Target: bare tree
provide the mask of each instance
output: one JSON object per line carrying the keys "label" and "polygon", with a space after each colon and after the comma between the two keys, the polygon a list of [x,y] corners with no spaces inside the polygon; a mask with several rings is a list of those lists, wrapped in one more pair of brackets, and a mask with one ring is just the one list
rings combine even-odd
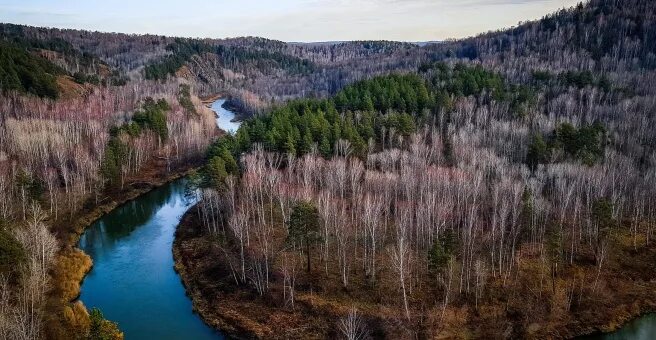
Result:
{"label": "bare tree", "polygon": [[368,331],[365,323],[361,316],[358,313],[356,308],[352,307],[347,315],[339,320],[338,326],[341,333],[344,338],[350,340],[361,340],[368,339],[369,337]]}

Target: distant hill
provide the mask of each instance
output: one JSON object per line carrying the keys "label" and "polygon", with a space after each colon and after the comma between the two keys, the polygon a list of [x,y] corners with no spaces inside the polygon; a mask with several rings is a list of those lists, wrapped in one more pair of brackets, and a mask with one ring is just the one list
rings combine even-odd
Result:
{"label": "distant hill", "polygon": [[491,32],[437,46],[445,55],[476,60],[492,64],[508,63],[519,64],[523,69],[545,67],[555,70],[566,69],[582,69],[602,71],[652,69],[656,68],[656,2],[647,0],[592,0],[587,3],[546,15],[543,19],[522,24],[514,28]]}
{"label": "distant hill", "polygon": [[508,75],[526,80],[533,69],[548,68],[552,70],[582,69],[603,71],[649,69],[656,67],[656,29],[654,23],[655,3],[647,0],[593,0],[588,3],[547,15],[543,19],[522,24],[514,28],[496,31],[457,41],[408,43],[381,41],[290,43],[254,37],[223,39],[199,39],[175,38],[152,35],[134,35],[32,27],[8,24],[0,24],[0,36],[3,40],[17,42],[25,49],[55,51],[60,55],[56,63],[70,74],[93,75],[101,64],[107,64],[113,73],[111,82],[122,84],[121,76],[131,79],[173,77],[176,70],[184,65],[190,70],[183,73],[191,77],[200,93],[230,92],[250,112],[268,106],[270,101],[306,96],[327,96],[353,81],[392,71],[409,71],[428,61],[457,58],[481,62],[496,67],[513,65]]}
{"label": "distant hill", "polygon": [[[611,329],[631,315],[647,310],[653,296],[653,237],[656,219],[656,0],[593,0],[517,26],[462,39],[437,42],[370,41],[291,43],[255,37],[204,39],[97,32],[0,24],[0,277],[20,269],[26,276],[0,280],[1,308],[14,318],[0,318],[0,333],[16,339],[45,338],[68,339],[86,335],[89,314],[74,299],[90,261],[74,248],[85,212],[94,214],[175,175],[200,167],[190,182],[203,186],[199,218],[228,233],[200,242],[188,247],[214,267],[202,270],[202,295],[210,288],[237,293],[234,305],[209,303],[230,313],[228,319],[274,333],[286,330],[289,338],[338,336],[338,325],[358,325],[355,308],[362,312],[375,337],[404,338],[558,338]],[[216,116],[200,98],[223,97],[246,120],[231,138],[217,130]],[[314,198],[321,219],[333,221],[316,231],[297,224],[297,240],[286,239],[288,220],[304,221],[307,212],[293,217],[291,202]],[[291,268],[304,257],[279,256],[308,246],[308,268],[310,243],[317,241],[316,277]],[[264,295],[270,279],[279,293],[256,300],[262,307],[242,303],[244,297]],[[267,312],[289,305],[287,298],[300,299],[290,314],[267,316]],[[217,275],[215,263],[226,258],[233,275]],[[254,238],[245,245],[236,248],[236,233]],[[247,199],[238,216],[222,213]],[[233,191],[232,204],[223,199],[224,189]],[[252,319],[235,314],[243,307]],[[211,228],[194,228],[194,236]],[[22,255],[20,241],[28,245]]]}

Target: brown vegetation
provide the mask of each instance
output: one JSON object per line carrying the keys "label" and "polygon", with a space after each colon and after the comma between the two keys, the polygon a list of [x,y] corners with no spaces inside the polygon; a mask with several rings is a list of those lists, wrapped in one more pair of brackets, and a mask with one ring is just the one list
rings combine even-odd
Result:
{"label": "brown vegetation", "polygon": [[[87,92],[65,95],[56,103],[45,99],[29,98],[13,94],[1,102],[7,113],[1,116],[0,137],[0,211],[0,227],[5,228],[4,222],[9,222],[10,230],[17,235],[29,235],[19,239],[27,250],[31,240],[48,240],[48,235],[56,235],[58,243],[51,257],[39,259],[40,271],[50,275],[39,275],[33,262],[28,262],[21,271],[24,282],[9,281],[4,309],[15,319],[0,320],[0,330],[16,336],[35,338],[71,339],[85,336],[89,327],[89,316],[81,302],[75,300],[79,294],[80,282],[91,267],[91,259],[75,247],[80,234],[95,220],[120,204],[185,173],[201,161],[207,146],[217,134],[213,112],[202,105],[198,97],[192,96],[191,101],[198,115],[187,114],[177,101],[177,84],[150,87],[145,93],[157,93],[171,103],[171,111],[168,115],[167,127],[170,137],[164,142],[156,138],[152,132],[147,131],[138,136],[123,139],[130,147],[125,166],[121,168],[121,183],[111,185],[101,170],[111,127],[125,119],[125,112],[115,111],[120,108],[132,110],[141,104],[132,97],[121,97],[122,88],[104,88],[78,84],[62,77],[60,84],[68,84],[73,92],[85,88]],[[45,234],[25,234],[23,230],[36,222],[50,226]],[[21,309],[21,295],[31,288],[31,309]],[[114,327],[111,323],[100,321],[109,331]]]}
{"label": "brown vegetation", "polygon": [[88,87],[92,86],[88,84],[86,88],[85,85],[76,83],[71,77],[67,76],[58,76],[57,79],[57,84],[59,88],[60,92],[60,97],[64,100],[72,100],[80,98],[86,95],[89,91]]}
{"label": "brown vegetation", "polygon": [[[411,175],[389,177],[369,169],[351,184],[335,182],[327,174],[339,175],[340,157],[324,163],[313,155],[306,156],[281,173],[268,167],[276,157],[255,152],[244,159],[247,169],[236,192],[228,182],[227,200],[222,203],[208,191],[196,210],[187,213],[177,234],[174,249],[178,269],[193,298],[197,310],[208,323],[231,334],[261,337],[331,337],[336,335],[334,324],[356,307],[370,333],[393,338],[422,336],[435,337],[482,338],[502,336],[540,338],[547,337],[566,338],[599,330],[613,330],[630,318],[654,308],[653,261],[656,257],[656,246],[646,240],[647,233],[640,235],[634,248],[630,223],[623,223],[614,236],[613,251],[606,256],[604,266],[599,268],[594,247],[576,242],[577,250],[563,258],[549,258],[549,245],[509,239],[507,247],[486,228],[473,231],[473,239],[458,241],[460,250],[436,271],[432,271],[425,254],[430,248],[430,227],[421,232],[422,215],[442,210],[430,208],[415,211],[418,218],[403,222],[403,207],[415,206],[402,197],[432,196],[422,192],[428,183],[459,182],[467,187],[473,173],[452,175],[448,172],[420,170]],[[318,202],[325,228],[324,241],[311,261],[322,265],[307,274],[304,270],[304,256],[290,247],[284,222],[294,201],[309,198]],[[523,228],[521,239],[531,239],[530,232],[543,229],[539,224],[520,225],[526,216],[518,200],[516,228]],[[380,211],[367,215],[368,204],[384,197],[398,201],[391,212]],[[462,209],[447,203],[443,223],[434,222],[439,236],[447,232],[457,216],[448,212]],[[499,256],[508,264],[489,263],[482,251],[489,248],[499,241]],[[461,247],[469,242],[489,245],[471,250],[476,258],[469,269]],[[378,215],[379,233],[374,244],[366,221]],[[406,234],[409,250],[400,249],[399,228],[402,223],[412,223],[402,227],[413,234]],[[212,218],[212,211],[225,211],[231,218],[223,221]],[[385,177],[400,184],[385,195]],[[250,232],[245,258],[240,255],[240,244]],[[399,154],[402,164],[417,164],[410,155]],[[361,201],[352,194],[372,191],[376,194]],[[407,263],[406,277],[400,276],[400,255]],[[350,178],[355,160],[345,170],[343,179]],[[373,154],[369,160],[399,159]],[[259,266],[269,271],[266,277],[257,273]],[[318,183],[323,183],[323,193],[316,193]],[[560,264],[554,276],[551,265]],[[416,189],[409,182],[423,183]],[[429,178],[440,173],[438,182]],[[339,199],[342,188],[347,196]],[[234,203],[238,212],[230,212]],[[439,200],[443,206],[448,196]],[[406,300],[402,284],[408,291]],[[540,214],[536,207],[531,214]],[[464,187],[453,192],[464,192]]]}

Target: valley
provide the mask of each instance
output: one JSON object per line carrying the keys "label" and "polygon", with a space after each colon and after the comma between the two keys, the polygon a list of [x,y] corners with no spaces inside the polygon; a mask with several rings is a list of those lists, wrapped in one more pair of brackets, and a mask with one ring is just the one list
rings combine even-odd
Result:
{"label": "valley", "polygon": [[407,339],[414,338],[653,338],[656,283],[656,129],[656,4],[646,0],[592,0],[504,29],[432,43],[344,40],[321,43],[291,43],[258,37],[190,38],[0,24],[0,339],[283,338]]}

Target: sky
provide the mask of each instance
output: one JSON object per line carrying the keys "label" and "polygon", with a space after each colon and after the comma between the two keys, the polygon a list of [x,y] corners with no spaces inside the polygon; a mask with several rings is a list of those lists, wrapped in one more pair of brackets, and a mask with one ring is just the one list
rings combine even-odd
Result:
{"label": "sky", "polygon": [[0,22],[49,27],[82,29],[95,31],[166,35],[170,36],[222,38],[245,36],[257,36],[291,42],[362,40],[433,41],[471,36],[479,33],[513,26],[522,21],[536,19],[559,9],[575,5],[581,0],[230,0],[0,0]]}

